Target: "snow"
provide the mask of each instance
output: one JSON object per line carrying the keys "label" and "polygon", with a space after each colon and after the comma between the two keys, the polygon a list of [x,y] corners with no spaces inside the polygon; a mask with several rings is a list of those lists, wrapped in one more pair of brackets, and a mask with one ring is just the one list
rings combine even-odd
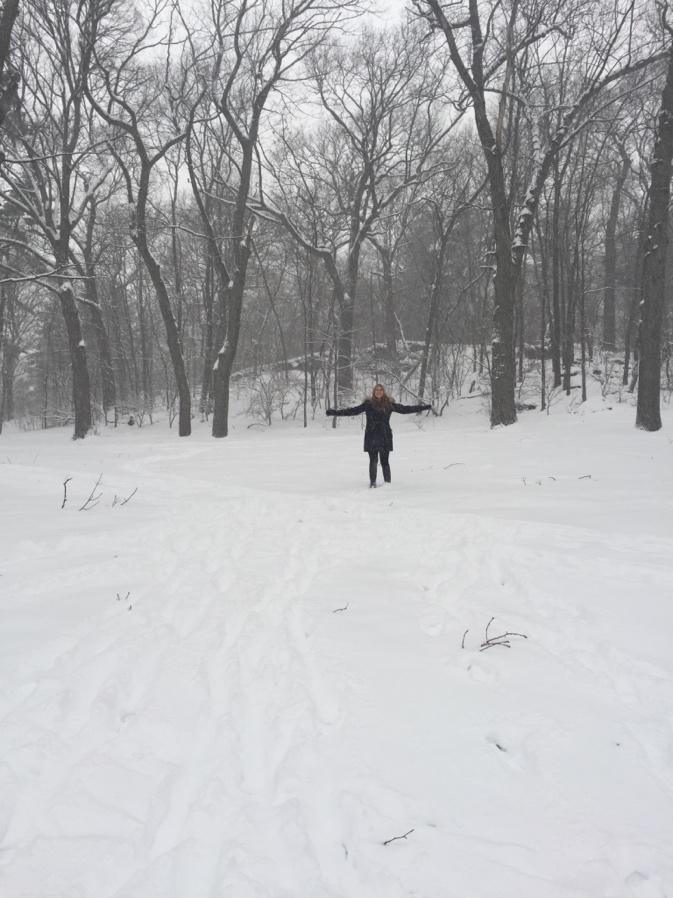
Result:
{"label": "snow", "polygon": [[[106,430],[83,441],[62,430],[23,433],[6,428],[0,439],[1,538],[0,587],[0,894],[5,898],[660,898],[673,895],[673,529],[672,411],[664,409],[665,429],[653,434],[636,430],[634,407],[597,398],[569,414],[559,405],[548,415],[526,412],[515,426],[491,430],[479,400],[454,402],[442,419],[394,416],[393,485],[369,491],[359,419],[341,419],[335,431],[322,416],[305,432],[294,422],[250,429],[245,418],[233,418],[230,438],[213,441],[207,424],[194,423],[193,437],[180,439],[164,424]],[[491,617],[489,637],[513,630],[509,645],[479,650]],[[90,493],[101,494],[99,504],[80,512]]]}

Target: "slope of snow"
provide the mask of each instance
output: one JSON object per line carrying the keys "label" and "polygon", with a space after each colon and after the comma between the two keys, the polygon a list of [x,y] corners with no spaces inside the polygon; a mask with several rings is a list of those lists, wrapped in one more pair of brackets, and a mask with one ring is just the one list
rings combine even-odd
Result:
{"label": "slope of snow", "polygon": [[[359,420],[254,430],[240,423],[227,440],[213,441],[204,423],[186,440],[163,427],[123,428],[73,443],[69,432],[5,433],[0,438],[0,620],[0,896],[7,898],[516,898],[673,898],[673,457],[670,410],[659,434],[638,432],[631,407],[588,404],[576,414],[524,414],[516,426],[492,431],[470,402],[458,402],[443,419],[394,418],[393,485],[369,491]],[[487,636],[513,632],[508,644],[479,649]],[[80,511],[100,473],[99,503]]]}

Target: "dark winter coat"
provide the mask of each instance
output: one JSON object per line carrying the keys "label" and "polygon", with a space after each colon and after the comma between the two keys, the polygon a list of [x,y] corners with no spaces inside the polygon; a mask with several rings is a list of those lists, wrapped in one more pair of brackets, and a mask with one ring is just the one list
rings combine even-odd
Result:
{"label": "dark winter coat", "polygon": [[364,439],[364,452],[393,451],[393,434],[389,423],[392,412],[403,414],[409,414],[429,410],[432,406],[424,404],[411,406],[403,405],[394,402],[389,405],[378,405],[367,399],[361,404],[351,408],[327,411],[327,415],[342,416],[353,416],[365,413],[366,417],[366,423]]}

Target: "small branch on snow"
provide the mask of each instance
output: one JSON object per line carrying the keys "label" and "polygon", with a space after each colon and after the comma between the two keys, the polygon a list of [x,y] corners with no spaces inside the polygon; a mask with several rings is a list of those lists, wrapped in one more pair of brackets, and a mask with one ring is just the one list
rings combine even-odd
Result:
{"label": "small branch on snow", "polygon": [[517,637],[527,639],[527,635],[517,632],[507,631],[499,636],[489,637],[488,633],[491,625],[496,618],[492,617],[486,627],[485,632],[485,638],[480,647],[479,652],[495,646],[501,646],[510,648],[511,644],[509,640],[510,637]]}
{"label": "small branch on snow", "polygon": [[61,508],[62,510],[65,506],[67,501],[67,485],[69,481],[73,478],[66,478],[63,483],[63,487],[64,493]]}
{"label": "small branch on snow", "polygon": [[98,478],[88,497],[79,510],[89,510],[94,507],[99,501],[103,493],[95,494],[102,480],[102,472]]}
{"label": "small branch on snow", "polygon": [[408,836],[416,830],[412,829],[406,833],[402,835],[393,837],[381,843],[386,846],[397,840],[402,840],[402,839],[406,840]]}
{"label": "small branch on snow", "polygon": [[592,479],[592,475],[590,474],[586,475],[583,475],[578,478],[578,479],[582,480],[587,479]]}
{"label": "small branch on snow", "polygon": [[332,613],[335,613],[342,612],[348,609],[349,605],[348,603],[346,606],[339,608],[333,609]]}
{"label": "small branch on snow", "polygon": [[465,640],[467,635],[469,631],[469,627],[468,629],[466,629],[463,635],[461,643],[461,649],[465,649]]}
{"label": "small branch on snow", "polygon": [[138,490],[137,486],[125,499],[121,499],[120,497],[115,494],[112,504],[113,508],[116,504],[125,505],[133,497]]}

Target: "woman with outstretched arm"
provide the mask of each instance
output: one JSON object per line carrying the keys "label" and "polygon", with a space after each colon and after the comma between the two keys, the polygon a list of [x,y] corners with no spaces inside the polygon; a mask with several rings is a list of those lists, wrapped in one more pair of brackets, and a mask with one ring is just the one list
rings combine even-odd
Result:
{"label": "woman with outstretched arm", "polygon": [[386,393],[382,384],[375,384],[371,397],[364,400],[360,405],[343,409],[327,409],[326,414],[330,416],[355,416],[363,413],[367,416],[364,439],[364,451],[369,454],[369,468],[370,488],[376,487],[377,469],[378,460],[380,459],[385,484],[391,482],[391,474],[389,462],[389,454],[393,449],[393,434],[389,423],[392,412],[408,414],[431,410],[431,405],[421,404],[412,406],[396,403]]}

